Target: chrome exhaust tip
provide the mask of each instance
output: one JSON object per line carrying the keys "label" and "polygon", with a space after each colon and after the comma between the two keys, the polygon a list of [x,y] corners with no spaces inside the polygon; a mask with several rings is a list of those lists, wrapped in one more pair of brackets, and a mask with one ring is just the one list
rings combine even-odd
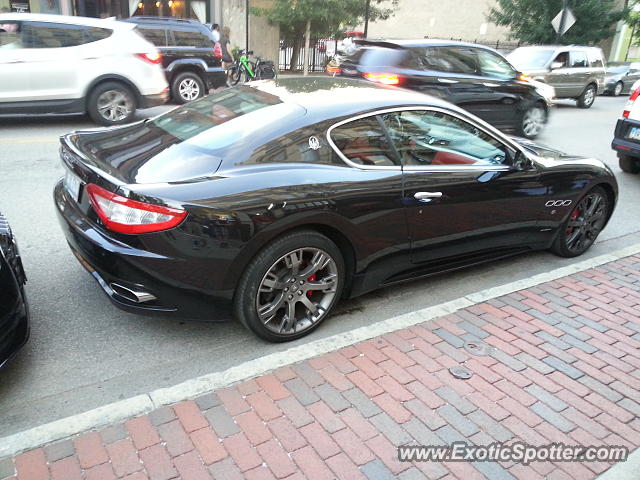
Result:
{"label": "chrome exhaust tip", "polygon": [[133,289],[129,287],[124,286],[117,283],[111,283],[110,286],[114,293],[136,303],[144,303],[158,299],[154,295],[148,292]]}

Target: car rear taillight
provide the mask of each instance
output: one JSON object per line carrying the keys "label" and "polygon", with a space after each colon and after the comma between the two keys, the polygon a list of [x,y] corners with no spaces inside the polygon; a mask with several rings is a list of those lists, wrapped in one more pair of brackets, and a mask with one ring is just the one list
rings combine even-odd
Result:
{"label": "car rear taillight", "polygon": [[374,82],[383,84],[388,85],[398,85],[400,82],[400,78],[398,75],[390,73],[365,73],[364,76],[367,79]]}
{"label": "car rear taillight", "polygon": [[180,224],[188,214],[185,210],[173,208],[132,200],[113,193],[94,184],[88,184],[86,188],[91,204],[106,228],[119,233],[134,234],[156,232],[172,228]]}
{"label": "car rear taillight", "polygon": [[626,105],[625,106],[622,116],[625,118],[628,118],[631,110],[636,100],[640,95],[640,87],[638,88],[637,88],[631,93]]}
{"label": "car rear taillight", "polygon": [[338,74],[339,74],[343,71],[342,70],[340,67],[327,65],[326,70],[327,73]]}
{"label": "car rear taillight", "polygon": [[160,64],[162,61],[162,57],[160,53],[156,52],[149,52],[145,53],[136,53],[135,56],[149,63],[154,64]]}

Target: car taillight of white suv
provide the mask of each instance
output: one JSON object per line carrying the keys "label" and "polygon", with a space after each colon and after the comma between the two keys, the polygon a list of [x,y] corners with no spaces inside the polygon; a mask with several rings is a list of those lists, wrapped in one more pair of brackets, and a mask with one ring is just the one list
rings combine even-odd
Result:
{"label": "car taillight of white suv", "polygon": [[134,31],[134,25],[113,20],[53,15],[8,13],[0,15],[0,70],[2,74],[0,85],[0,114],[87,113],[97,123],[104,125],[124,124],[133,120],[137,108],[146,108],[165,103],[168,97],[168,86],[161,65],[162,59],[157,48]]}

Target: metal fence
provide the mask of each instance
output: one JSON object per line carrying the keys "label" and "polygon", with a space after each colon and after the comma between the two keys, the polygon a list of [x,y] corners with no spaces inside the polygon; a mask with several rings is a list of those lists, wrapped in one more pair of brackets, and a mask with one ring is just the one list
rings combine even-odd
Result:
{"label": "metal fence", "polygon": [[[308,63],[310,72],[317,72],[324,71],[325,66],[332,57],[326,51],[335,52],[335,44],[336,40],[332,39],[320,39],[313,42],[310,49],[310,53]],[[279,71],[292,70],[291,65],[294,47],[281,41],[280,43],[279,62]],[[301,41],[302,47],[299,49],[296,70],[302,71],[304,63],[304,41]]]}

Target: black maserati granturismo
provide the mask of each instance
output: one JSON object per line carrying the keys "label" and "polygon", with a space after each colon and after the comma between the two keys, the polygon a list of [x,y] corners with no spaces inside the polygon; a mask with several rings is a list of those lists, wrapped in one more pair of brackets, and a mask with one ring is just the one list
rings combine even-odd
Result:
{"label": "black maserati granturismo", "polygon": [[113,129],[75,132],[61,137],[61,155],[66,174],[55,186],[54,196],[61,225],[73,253],[117,306],[134,312],[169,313],[184,317],[218,320],[235,317],[264,340],[283,341],[299,338],[316,328],[341,298],[357,296],[377,288],[531,250],[548,249],[564,257],[578,256],[591,246],[613,212],[618,190],[612,171],[597,159],[576,157],[507,136],[457,106],[419,93],[352,80],[309,77],[256,82],[218,92],[148,120]]}
{"label": "black maserati granturismo", "polygon": [[7,221],[0,213],[0,369],[10,361],[27,341],[29,336],[28,310],[24,290],[26,279],[19,252],[15,239]]}

